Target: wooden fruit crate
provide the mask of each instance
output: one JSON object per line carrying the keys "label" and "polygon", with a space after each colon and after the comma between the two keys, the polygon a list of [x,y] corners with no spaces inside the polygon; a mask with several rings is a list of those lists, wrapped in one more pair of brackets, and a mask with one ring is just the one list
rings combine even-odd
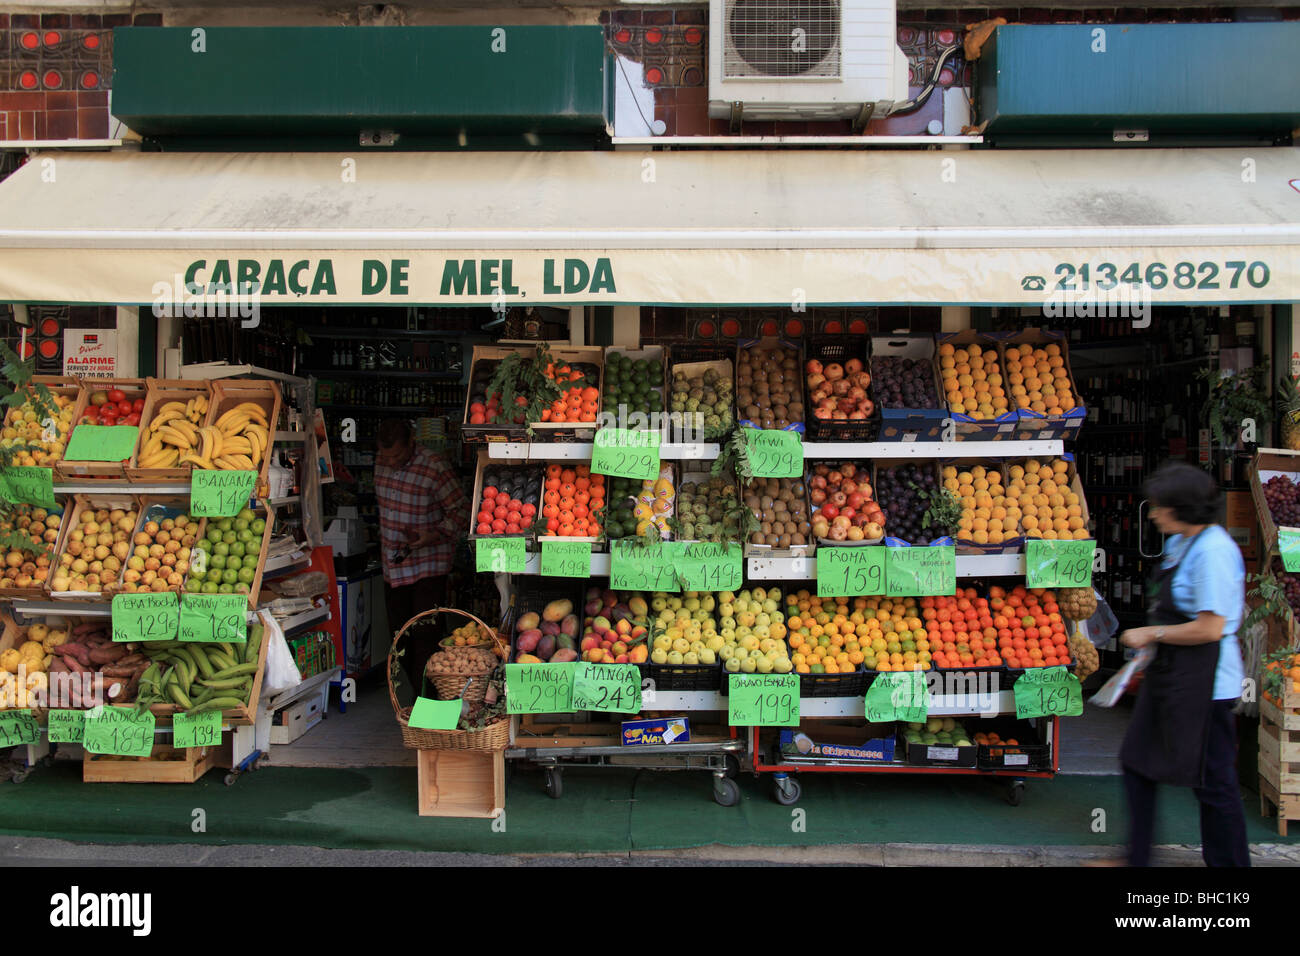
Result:
{"label": "wooden fruit crate", "polygon": [[1259,753],[1258,758],[1262,817],[1276,816],[1279,835],[1286,836],[1288,820],[1300,820],[1300,694],[1295,693],[1288,678],[1280,701],[1264,695],[1260,699]]}
{"label": "wooden fruit crate", "polygon": [[[83,783],[194,783],[214,767],[230,767],[232,743],[228,740],[219,746],[189,749],[178,751],[168,744],[156,743],[149,758],[127,758],[106,756],[85,752],[83,760]],[[168,759],[178,753],[183,753],[182,759]]]}
{"label": "wooden fruit crate", "polygon": [[991,352],[997,363],[997,370],[1006,382],[1004,348],[996,337],[973,330],[965,330],[960,332],[942,333],[937,336],[935,365],[939,377],[940,397],[947,407],[955,425],[955,436],[957,440],[996,441],[1015,439],[1019,420],[1018,410],[1008,400],[1008,411],[1000,416],[987,419],[976,418],[961,412],[956,412],[943,389],[942,359],[937,350],[945,345],[950,345],[956,350],[975,344],[987,354]]}
{"label": "wooden fruit crate", "polygon": [[1087,413],[1072,370],[1069,354],[1068,337],[1062,332],[1037,328],[1031,328],[1015,333],[995,335],[1001,342],[1001,365],[1004,376],[1008,374],[1006,353],[1011,347],[1027,344],[1039,349],[1054,344],[1059,347],[1067,378],[1077,403],[1075,408],[1059,416],[1045,415],[1026,408],[1018,408],[1017,436],[1018,440],[1045,439],[1070,439],[1077,435],[1082,424],[1086,419]]}
{"label": "wooden fruit crate", "polygon": [[[146,524],[153,520],[159,521],[180,514],[189,515],[190,500],[188,496],[173,495],[171,496],[141,496],[140,502],[141,508],[132,537],[133,542],[136,535],[142,533]],[[178,593],[184,591],[184,578],[180,584],[167,586],[166,590]],[[176,554],[187,560],[192,549],[183,549]],[[202,519],[190,519],[196,523],[196,545],[197,543],[197,527],[202,527]],[[149,517],[152,510],[159,517]],[[122,581],[125,585],[125,570]],[[135,547],[132,543],[132,553]]]}
{"label": "wooden fruit crate", "polygon": [[472,509],[469,518],[468,541],[506,537],[523,537],[529,550],[534,549],[536,536],[532,530],[532,522],[528,522],[528,528],[515,534],[499,533],[481,534],[477,532],[477,517],[482,501],[485,470],[489,468],[503,468],[518,469],[532,476],[533,495],[524,502],[535,506],[535,516],[540,516],[543,505],[544,466],[537,464],[505,460],[492,460],[486,448],[478,450],[474,484],[471,497]]}
{"label": "wooden fruit crate", "polygon": [[[70,400],[74,415],[82,393],[82,386],[79,380],[71,377],[53,376],[32,376],[30,381],[33,386],[38,385],[44,386],[51,394]],[[71,426],[68,432],[61,441],[52,443],[56,446],[57,458],[61,459],[66,446],[67,440],[71,433]],[[58,461],[46,461],[44,466],[53,467],[57,473]],[[8,412],[21,407],[15,405],[15,409],[5,409],[4,421],[8,420]],[[76,421],[74,416],[72,424]]]}
{"label": "wooden fruit crate", "polygon": [[[694,380],[712,368],[719,378],[735,383],[734,361],[729,357],[698,361],[677,363],[672,365],[667,388],[665,406],[669,414],[672,415],[672,384],[679,372],[689,380]],[[703,413],[679,412],[677,418],[671,420],[672,442],[688,442],[720,441],[725,435],[708,435],[703,426]],[[740,411],[736,406],[733,392],[732,408],[733,426]],[[725,429],[726,434],[732,430],[730,426]],[[698,421],[693,417],[698,414]]]}
{"label": "wooden fruit crate", "polygon": [[256,497],[263,498],[268,494],[267,476],[275,432],[278,426],[282,400],[280,388],[273,380],[233,379],[229,380],[218,380],[213,383],[208,416],[204,425],[215,425],[219,418],[234,407],[246,402],[252,402],[266,411],[268,436],[267,447],[258,467],[258,475],[254,493]]}
{"label": "wooden fruit crate", "polygon": [[600,399],[603,395],[604,349],[598,346],[560,346],[551,348],[550,352],[556,366],[579,364],[595,366],[597,379],[594,383],[588,381],[584,387],[594,386],[598,391],[596,420],[589,422],[530,422],[535,441],[593,441],[599,427]]}
{"label": "wooden fruit crate", "polygon": [[[150,377],[147,381],[147,393],[141,420],[141,439],[133,456],[126,466],[126,476],[130,481],[151,482],[172,482],[189,481],[194,464],[188,462],[167,468],[144,468],[139,465],[140,454],[149,436],[148,427],[161,407],[171,401],[178,401],[184,403],[201,396],[207,400],[210,409],[212,389],[207,382],[184,380],[165,380]],[[201,425],[206,422],[207,414],[206,410],[195,425]]]}
{"label": "wooden fruit crate", "polygon": [[[1294,483],[1300,482],[1300,452],[1273,448],[1259,448],[1250,469],[1250,485],[1260,525],[1263,550],[1271,551],[1277,549],[1278,533],[1279,529],[1272,516],[1263,492],[1263,485],[1274,476],[1281,475]],[[1300,527],[1287,530],[1300,531]]]}
{"label": "wooden fruit crate", "polygon": [[[250,611],[258,606],[258,599],[275,518],[274,510],[268,506],[252,508],[256,516],[263,518],[266,522],[254,578],[250,585],[249,600]],[[199,530],[196,537],[196,542],[205,536],[210,518],[205,517],[200,520]]]}
{"label": "wooden fruit crate", "polygon": [[[126,467],[134,458],[139,446],[139,440],[137,435],[136,448],[123,461],[73,461],[65,458],[56,463],[55,476],[65,481],[104,480],[124,480],[126,476]],[[73,416],[73,427],[69,434],[69,441],[90,404],[91,397],[95,392],[120,389],[128,400],[147,399],[147,387],[144,379],[123,379],[92,380],[84,384],[80,392]]]}
{"label": "wooden fruit crate", "polygon": [[72,510],[65,508],[65,517],[61,527],[60,546],[45,585],[45,591],[54,600],[91,601],[110,601],[112,595],[121,589],[122,577],[120,571],[116,582],[97,591],[58,591],[53,588],[55,573],[68,543],[70,532],[80,524],[80,515],[87,509],[121,509],[138,513],[140,506],[140,497],[127,494],[112,494],[105,492],[72,495]]}
{"label": "wooden fruit crate", "polygon": [[420,816],[477,818],[493,818],[504,812],[505,796],[504,751],[440,750],[419,750],[417,756],[418,811]]}
{"label": "wooden fruit crate", "polygon": [[[63,518],[60,524],[56,538],[50,546],[49,558],[51,563],[46,568],[51,574],[58,555],[62,553],[67,532],[70,526],[70,516],[74,504],[72,496],[55,494],[55,501],[63,510]],[[12,579],[0,578],[0,600],[20,598],[35,600],[44,600],[47,596],[46,583],[51,575],[47,573],[46,581],[38,582],[29,587],[4,587],[4,582]]]}

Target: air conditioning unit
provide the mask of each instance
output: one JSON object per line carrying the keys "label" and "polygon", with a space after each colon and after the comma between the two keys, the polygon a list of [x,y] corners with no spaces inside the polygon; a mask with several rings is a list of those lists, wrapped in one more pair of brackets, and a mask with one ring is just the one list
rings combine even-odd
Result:
{"label": "air conditioning unit", "polygon": [[896,43],[896,0],[710,0],[709,107],[710,116],[775,120],[809,120],[855,118],[887,114],[894,105],[908,100],[908,60]]}

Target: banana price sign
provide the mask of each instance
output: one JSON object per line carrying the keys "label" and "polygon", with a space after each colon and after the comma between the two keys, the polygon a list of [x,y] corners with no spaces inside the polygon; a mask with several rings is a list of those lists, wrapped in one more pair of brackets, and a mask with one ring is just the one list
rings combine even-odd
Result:
{"label": "banana price sign", "polygon": [[197,517],[232,517],[248,506],[257,477],[257,472],[252,470],[208,470],[196,469],[192,472],[190,515]]}

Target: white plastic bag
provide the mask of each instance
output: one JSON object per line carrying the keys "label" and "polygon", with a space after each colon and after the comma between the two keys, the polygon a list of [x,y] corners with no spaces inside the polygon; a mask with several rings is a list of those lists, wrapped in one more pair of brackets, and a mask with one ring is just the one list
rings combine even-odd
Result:
{"label": "white plastic bag", "polygon": [[263,677],[262,692],[267,699],[297,686],[302,682],[302,678],[287,644],[282,628],[272,615],[262,610],[258,615],[265,629],[264,640],[269,641],[265,671]]}

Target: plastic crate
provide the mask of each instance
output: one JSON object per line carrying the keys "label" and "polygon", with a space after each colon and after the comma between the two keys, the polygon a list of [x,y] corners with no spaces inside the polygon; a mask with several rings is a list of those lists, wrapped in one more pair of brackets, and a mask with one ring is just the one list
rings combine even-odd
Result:
{"label": "plastic crate", "polygon": [[708,665],[685,665],[657,664],[651,663],[641,665],[643,677],[647,677],[651,680],[656,691],[713,691],[718,687],[718,673],[723,669],[719,663]]}
{"label": "plastic crate", "polygon": [[1045,738],[1046,729],[1044,724],[1034,725],[1029,721],[1000,720],[979,725],[979,732],[995,731],[1004,738],[1017,740],[1017,745],[1011,746],[977,744],[977,768],[984,770],[1010,770],[1037,771],[1050,770],[1052,766],[1051,744]]}
{"label": "plastic crate", "polygon": [[875,677],[875,673],[859,669],[849,673],[827,674],[800,674],[800,697],[855,697],[864,695]]}
{"label": "plastic crate", "polygon": [[[816,359],[824,364],[835,363],[843,364],[853,357],[862,361],[864,368],[870,371],[869,350],[869,337],[865,335],[816,335],[806,339],[804,356],[805,368],[802,372],[805,390],[809,395],[809,406],[805,414],[805,434],[808,441],[874,442],[878,438],[881,420],[878,406],[866,420],[852,421],[830,421],[817,418],[811,405],[811,394],[807,386],[806,361]],[[874,390],[868,388],[868,396],[874,400]]]}

